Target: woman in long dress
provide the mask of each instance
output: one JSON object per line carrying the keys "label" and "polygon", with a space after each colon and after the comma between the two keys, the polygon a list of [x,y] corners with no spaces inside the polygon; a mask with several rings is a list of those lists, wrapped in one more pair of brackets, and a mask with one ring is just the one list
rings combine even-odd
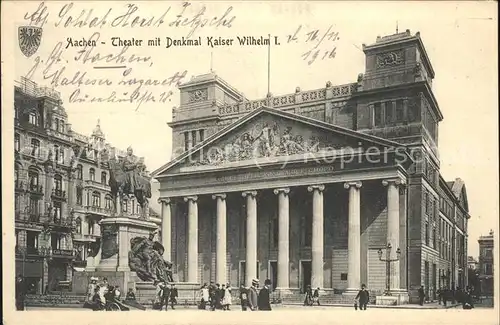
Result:
{"label": "woman in long dress", "polygon": [[222,303],[223,307],[223,310],[230,310],[230,305],[232,304],[231,289],[230,284],[227,284],[224,295]]}

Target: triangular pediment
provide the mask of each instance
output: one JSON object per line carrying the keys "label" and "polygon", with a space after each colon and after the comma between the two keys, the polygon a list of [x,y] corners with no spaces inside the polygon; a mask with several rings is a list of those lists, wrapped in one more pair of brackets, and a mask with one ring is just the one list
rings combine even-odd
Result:
{"label": "triangular pediment", "polygon": [[262,107],[215,134],[208,139],[154,172],[154,177],[164,176],[169,174],[186,173],[196,169],[217,170],[215,169],[239,168],[252,165],[263,165],[288,161],[288,162],[301,160],[307,157],[313,158],[356,153],[369,147],[386,148],[394,148],[398,143],[340,127],[302,116],[265,107]]}

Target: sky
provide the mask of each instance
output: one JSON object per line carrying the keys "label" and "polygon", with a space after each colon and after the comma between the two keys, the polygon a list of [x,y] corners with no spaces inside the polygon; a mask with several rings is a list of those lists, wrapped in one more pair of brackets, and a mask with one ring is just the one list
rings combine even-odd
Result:
{"label": "sky", "polygon": [[[44,86],[55,86],[60,93],[73,130],[89,136],[99,119],[107,141],[119,148],[133,147],[136,154],[144,157],[150,172],[168,162],[171,152],[171,130],[167,124],[171,119],[172,107],[179,106],[179,91],[173,86],[140,86],[139,94],[149,93],[157,99],[164,93],[172,92],[172,96],[164,96],[164,101],[148,102],[93,103],[76,99],[99,97],[107,98],[113,93],[132,93],[138,87],[118,84],[121,79],[167,79],[186,70],[186,81],[195,75],[207,73],[211,69],[250,99],[265,98],[268,86],[267,47],[232,46],[211,48],[205,44],[199,47],[144,46],[148,39],[171,37],[177,40],[192,33],[191,38],[251,36],[278,36],[281,45],[271,47],[270,68],[270,90],[275,95],[292,94],[297,86],[304,90],[322,88],[330,80],[333,85],[355,82],[359,73],[364,73],[365,59],[361,44],[373,44],[378,37],[409,29],[412,34],[419,31],[436,74],[432,88],[444,117],[439,126],[439,148],[442,174],[447,181],[459,177],[466,182],[471,218],[469,225],[469,255],[478,256],[477,238],[491,229],[498,229],[498,184],[497,11],[495,2],[342,2],[207,2],[203,17],[212,19],[226,14],[226,25],[198,27],[193,31],[191,26],[168,26],[182,10],[182,2],[136,2],[137,9],[127,23],[133,22],[135,16],[158,19],[165,11],[164,23],[159,26],[141,27],[124,26],[127,2],[91,2],[79,1],[71,6],[64,2],[46,2],[39,20],[35,19],[39,2],[10,3],[9,16],[15,23],[2,32],[17,41],[17,26],[32,24],[44,27],[38,52],[28,58],[23,56],[16,41],[2,43],[3,50],[14,54],[3,62],[3,92],[11,81],[25,75]],[[143,40],[143,46],[131,46],[123,56],[151,57],[140,62],[126,62],[127,76],[123,77],[124,69],[97,69],[93,67],[106,65],[101,61],[84,63],[77,53],[81,48],[68,46],[68,40],[94,39],[99,40],[91,55],[117,54],[121,48],[112,46],[112,38]],[[324,53],[336,47],[335,58],[317,58],[311,65],[302,56],[316,45],[307,40],[307,33],[317,30],[319,36],[325,35],[328,29],[339,33],[336,42],[325,40],[315,48]],[[112,85],[64,85],[63,76],[71,80],[78,71],[85,80],[107,79]],[[75,27],[80,16],[101,17],[98,27]],[[190,5],[182,14],[183,19],[190,19],[202,10],[203,4],[199,2]],[[297,32],[296,40],[288,42],[288,36]],[[56,48],[60,41],[60,55]],[[60,79],[53,78],[59,71]]]}

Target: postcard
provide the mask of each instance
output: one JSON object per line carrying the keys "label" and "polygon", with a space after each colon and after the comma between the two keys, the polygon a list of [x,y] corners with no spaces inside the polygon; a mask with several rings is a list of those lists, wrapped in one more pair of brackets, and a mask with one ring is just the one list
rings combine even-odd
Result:
{"label": "postcard", "polygon": [[498,179],[497,4],[493,2],[303,1],[290,2],[168,1],[2,1],[2,231],[4,320],[6,324],[107,323],[131,324],[336,323],[402,324],[409,323],[498,324]]}

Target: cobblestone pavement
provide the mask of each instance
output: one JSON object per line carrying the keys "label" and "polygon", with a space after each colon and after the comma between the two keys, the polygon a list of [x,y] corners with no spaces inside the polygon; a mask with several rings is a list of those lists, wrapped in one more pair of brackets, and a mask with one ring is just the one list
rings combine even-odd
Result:
{"label": "cobblestone pavement", "polygon": [[16,313],[15,317],[19,324],[25,324],[24,317],[31,319],[36,315],[37,325],[46,325],[67,324],[67,316],[61,315],[86,315],[84,316],[75,316],[75,320],[82,319],[86,320],[87,324],[101,324],[103,315],[109,320],[109,324],[116,324],[112,320],[134,320],[133,324],[191,324],[218,325],[251,324],[268,325],[283,324],[289,325],[352,324],[368,324],[373,325],[400,324],[421,324],[458,325],[462,324],[475,325],[486,325],[498,324],[498,312],[491,308],[478,308],[471,310],[464,310],[460,308],[448,309],[405,309],[369,308],[365,311],[356,311],[352,308],[329,306],[310,307],[296,306],[274,306],[272,312],[243,312],[237,308],[233,308],[229,311],[219,311],[213,312],[181,307],[166,312],[153,310],[107,313],[100,313],[77,307],[68,308],[44,307],[27,307],[31,313],[24,312]]}

